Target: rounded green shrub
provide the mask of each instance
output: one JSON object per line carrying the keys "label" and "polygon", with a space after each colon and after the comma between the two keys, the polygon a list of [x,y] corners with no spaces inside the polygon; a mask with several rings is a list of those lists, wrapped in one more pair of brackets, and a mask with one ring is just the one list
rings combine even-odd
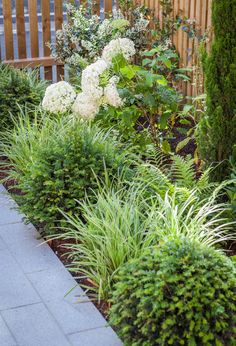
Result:
{"label": "rounded green shrub", "polygon": [[62,226],[63,217],[62,212],[72,215],[75,211],[78,212],[79,204],[86,196],[93,198],[100,182],[108,177],[112,177],[126,165],[126,157],[119,147],[118,143],[113,138],[111,134],[100,130],[99,126],[81,122],[78,120],[65,118],[53,119],[47,118],[41,122],[37,121],[22,122],[15,126],[14,130],[9,132],[8,144],[3,145],[3,151],[11,163],[9,177],[17,182],[22,194],[16,197],[21,210],[25,213],[30,221],[36,224],[42,224],[47,234],[55,232],[55,228]]}
{"label": "rounded green shrub", "polygon": [[38,79],[38,71],[36,70],[32,72],[16,69],[6,65],[0,64],[0,128],[3,129],[13,126],[12,117],[17,116],[21,111],[21,107],[23,110],[26,106],[28,111],[35,109],[40,103],[44,95],[46,87],[46,83]]}
{"label": "rounded green shrub", "polygon": [[149,251],[143,257],[129,262],[121,269],[118,275],[118,282],[114,288],[110,318],[111,324],[117,328],[126,345],[152,346],[157,345],[189,345],[194,346],[209,345],[236,345],[236,270],[231,260],[224,255],[210,248],[206,248],[198,243],[192,242],[185,238],[180,239],[170,239],[155,249]]}

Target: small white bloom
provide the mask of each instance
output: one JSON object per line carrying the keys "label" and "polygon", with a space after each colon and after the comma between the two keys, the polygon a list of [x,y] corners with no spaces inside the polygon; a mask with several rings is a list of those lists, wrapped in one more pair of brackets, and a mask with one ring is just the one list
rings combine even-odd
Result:
{"label": "small white bloom", "polygon": [[126,60],[130,60],[135,54],[135,46],[133,41],[127,38],[118,38],[110,41],[110,42],[103,50],[102,55],[102,59],[104,60],[109,64],[111,64],[112,60],[115,56],[119,54],[123,54],[123,55]]}
{"label": "small white bloom", "polygon": [[121,107],[123,105],[123,101],[120,97],[117,89],[116,82],[117,84],[117,79],[116,77],[112,77],[109,82],[107,86],[104,89],[104,103],[114,107],[117,108]]}
{"label": "small white bloom", "polygon": [[89,95],[83,92],[79,94],[78,94],[74,103],[72,107],[72,110],[74,114],[85,120],[90,120],[94,119],[94,118],[99,111],[99,107],[100,107],[99,103],[92,99],[91,99]]}
{"label": "small white bloom", "polygon": [[98,29],[98,36],[101,40],[104,36],[105,37],[111,34],[112,28],[110,20],[106,19],[104,19],[100,25]]}
{"label": "small white bloom", "polygon": [[42,105],[43,109],[52,113],[65,113],[70,110],[71,107],[76,97],[76,93],[73,87],[68,83],[64,81],[59,82],[51,85],[47,87],[44,98],[43,97]]}

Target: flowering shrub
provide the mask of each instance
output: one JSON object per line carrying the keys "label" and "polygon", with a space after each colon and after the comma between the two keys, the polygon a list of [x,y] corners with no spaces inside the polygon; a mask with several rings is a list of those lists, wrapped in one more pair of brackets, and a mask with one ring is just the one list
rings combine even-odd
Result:
{"label": "flowering shrub", "polygon": [[132,11],[134,15],[132,25],[125,17],[121,10],[116,11],[114,10],[111,17],[102,21],[100,19],[97,15],[90,15],[86,8],[82,6],[78,8],[68,3],[67,8],[68,22],[63,24],[63,29],[56,32],[56,44],[50,44],[52,55],[57,59],[65,63],[74,68],[79,72],[87,65],[95,61],[101,54],[103,49],[112,39],[123,38],[130,38],[134,43],[136,48],[139,50],[146,45],[147,41],[145,37],[147,34],[147,28],[149,24],[149,20],[145,16],[143,8],[139,7]]}
{"label": "flowering shrub", "polygon": [[99,111],[101,105],[109,105],[113,107],[118,108],[122,106],[123,102],[119,95],[117,88],[117,84],[119,80],[116,75],[110,76],[115,73],[112,69],[114,60],[116,61],[117,57],[121,56],[125,61],[129,61],[135,53],[134,43],[130,40],[125,38],[123,39],[119,39],[113,40],[104,48],[102,57],[95,62],[86,67],[82,72],[81,85],[82,92],[77,97],[72,109],[73,113],[84,119],[90,120],[94,118]]}
{"label": "flowering shrub", "polygon": [[120,270],[117,278],[118,282],[113,289],[113,294],[110,323],[117,328],[126,345],[130,346],[139,345],[155,346],[160,345],[222,345],[235,345],[236,329],[236,271],[235,266],[230,259],[212,249],[206,249],[196,242],[193,242],[186,238],[168,240],[157,248],[149,251],[140,258],[129,262]]}
{"label": "flowering shrub", "polygon": [[76,96],[76,93],[74,89],[69,83],[62,81],[59,82],[51,85],[47,87],[44,98],[43,99],[42,105],[43,109],[52,113],[60,113],[62,114],[68,112],[71,108]]}

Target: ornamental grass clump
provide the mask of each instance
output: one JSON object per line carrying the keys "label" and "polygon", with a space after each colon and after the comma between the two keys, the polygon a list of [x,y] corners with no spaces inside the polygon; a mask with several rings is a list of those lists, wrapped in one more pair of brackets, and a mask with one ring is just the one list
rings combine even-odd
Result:
{"label": "ornamental grass clump", "polygon": [[52,119],[46,116],[42,119],[37,119],[33,122],[21,120],[13,131],[9,131],[5,136],[1,148],[1,152],[8,160],[8,179],[14,179],[17,183],[17,187],[24,193],[17,199],[21,209],[26,215],[29,220],[36,224],[43,224],[46,234],[57,232],[55,228],[61,227],[63,217],[61,211],[71,214],[78,211],[78,201],[82,202],[86,195],[93,197],[92,190],[97,191],[98,181],[95,175],[102,181],[108,176],[114,176],[126,163],[126,153],[122,153],[117,142],[113,138],[112,133],[101,131],[97,125],[92,126],[73,119],[56,117]]}
{"label": "ornamental grass clump", "polygon": [[69,242],[73,239],[70,247],[70,256],[72,260],[71,270],[84,276],[94,285],[88,289],[94,291],[96,298],[106,300],[111,297],[114,285],[119,279],[116,275],[120,268],[131,259],[138,258],[144,254],[148,248],[151,248],[164,241],[170,236],[177,239],[183,236],[206,247],[214,247],[219,248],[226,241],[232,239],[232,224],[223,217],[222,213],[227,210],[227,205],[217,204],[217,198],[220,187],[218,187],[204,200],[199,199],[199,193],[197,189],[192,190],[184,187],[181,179],[181,187],[172,183],[162,172],[156,173],[156,180],[149,178],[146,173],[142,181],[139,170],[135,176],[132,172],[132,179],[127,181],[127,173],[120,176],[111,184],[108,179],[105,186],[101,184],[94,200],[86,199],[81,205],[80,211],[82,218],[78,212],[73,215],[64,214],[67,222],[61,237]]}
{"label": "ornamental grass clump", "polygon": [[96,204],[91,200],[87,200],[82,203],[81,210],[83,218],[81,219],[76,213],[74,216],[66,215],[67,225],[63,233],[62,237],[70,242],[73,238],[73,243],[69,246],[72,261],[71,270],[89,279],[92,284],[88,289],[93,292],[97,300],[103,299],[107,300],[111,294],[114,281],[114,277],[118,270],[123,265],[130,259],[139,257],[152,242],[154,235],[150,232],[148,235],[147,231],[155,215],[150,212],[150,208],[146,201],[141,197],[139,192],[134,189],[129,189],[128,193],[124,188],[118,191],[112,190],[102,189],[96,195]]}
{"label": "ornamental grass clump", "polygon": [[222,346],[235,345],[236,335],[236,269],[232,261],[223,254],[183,237],[174,238],[172,237],[149,251],[140,258],[135,259],[124,265],[117,275],[117,283],[113,289],[112,306],[110,313],[110,322],[117,330],[125,345],[131,346],[184,345],[196,346],[200,345],[209,346],[213,345]]}

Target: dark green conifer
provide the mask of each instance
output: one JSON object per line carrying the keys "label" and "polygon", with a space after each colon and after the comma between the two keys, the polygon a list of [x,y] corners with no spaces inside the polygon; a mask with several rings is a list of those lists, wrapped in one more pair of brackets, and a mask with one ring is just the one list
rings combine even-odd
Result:
{"label": "dark green conifer", "polygon": [[199,125],[197,137],[200,154],[200,156],[208,166],[212,164],[216,166],[211,179],[219,181],[224,180],[229,171],[229,164],[228,160],[233,154],[233,147],[236,143],[236,0],[213,0],[212,7],[212,21],[214,32],[214,40],[212,46],[211,52],[204,62],[206,84],[207,102],[207,110]]}

